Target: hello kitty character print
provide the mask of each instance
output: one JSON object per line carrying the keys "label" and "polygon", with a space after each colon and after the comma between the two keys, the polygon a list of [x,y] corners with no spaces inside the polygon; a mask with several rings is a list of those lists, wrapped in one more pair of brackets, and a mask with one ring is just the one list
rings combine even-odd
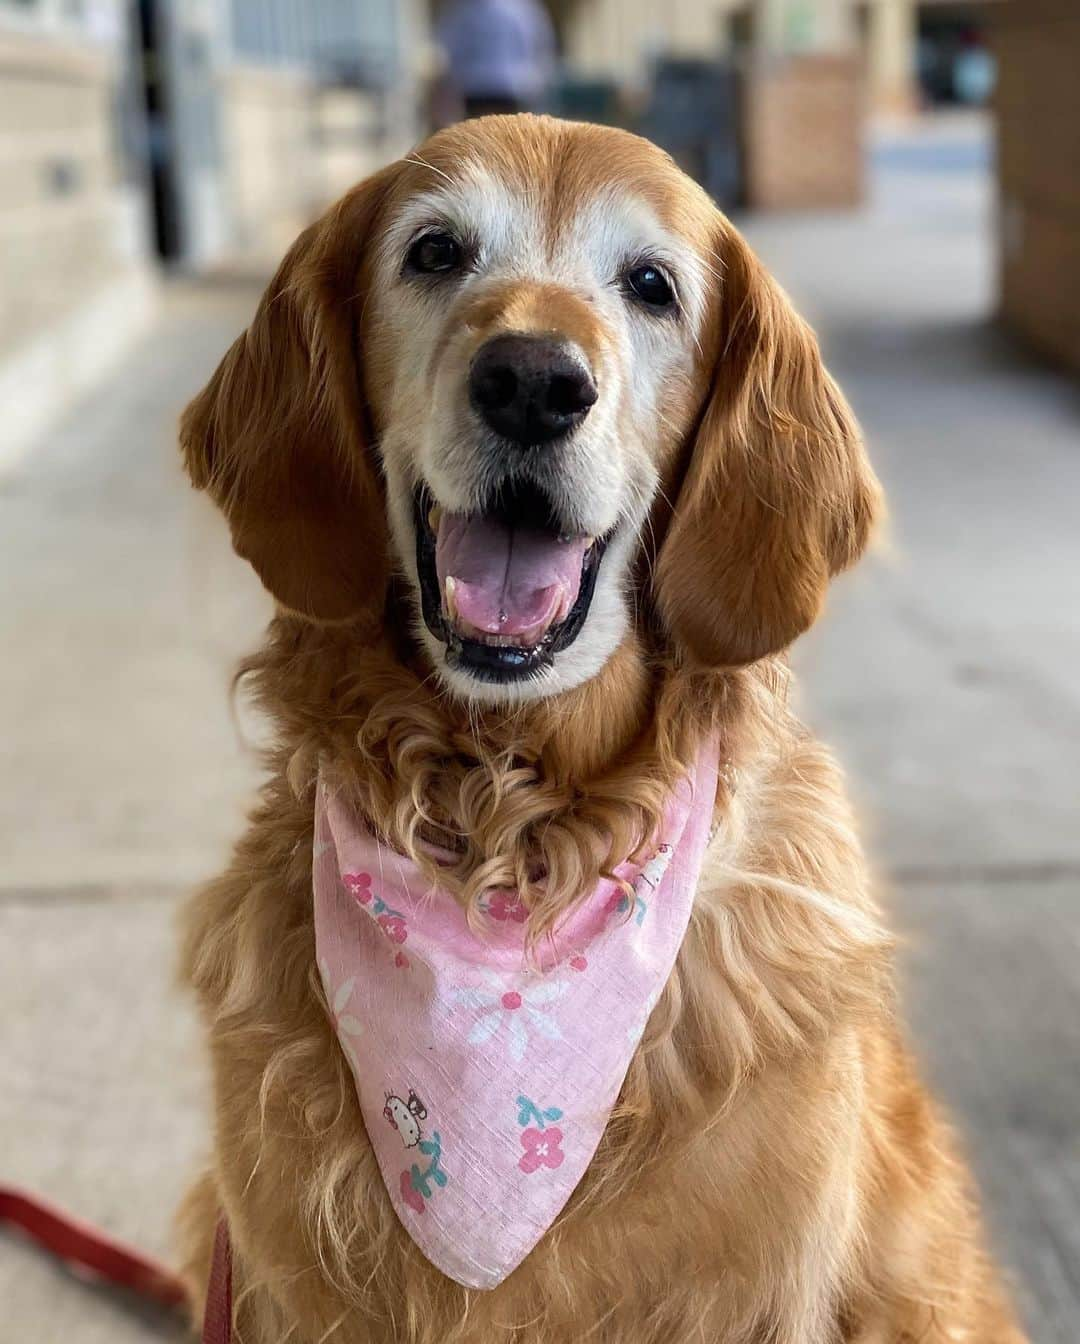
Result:
{"label": "hello kitty character print", "polygon": [[641,885],[647,886],[651,891],[655,891],[659,886],[670,863],[674,850],[673,846],[668,843],[664,843],[659,846],[654,854],[645,865],[634,884],[635,890],[639,890]]}
{"label": "hello kitty character print", "polygon": [[423,1136],[420,1122],[427,1118],[427,1110],[415,1091],[409,1090],[407,1100],[387,1091],[383,1114],[391,1126],[397,1130],[406,1148],[418,1147]]}

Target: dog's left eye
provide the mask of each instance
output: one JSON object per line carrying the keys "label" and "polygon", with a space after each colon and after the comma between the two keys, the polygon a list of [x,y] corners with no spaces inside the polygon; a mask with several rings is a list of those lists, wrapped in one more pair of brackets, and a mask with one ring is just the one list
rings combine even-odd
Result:
{"label": "dog's left eye", "polygon": [[457,269],[462,263],[463,251],[460,243],[448,233],[435,232],[424,235],[415,241],[410,248],[406,257],[406,269],[423,274],[441,274]]}
{"label": "dog's left eye", "polygon": [[625,279],[628,287],[636,297],[651,307],[664,308],[671,306],[675,301],[675,295],[670,283],[658,267],[647,263],[635,267],[627,273]]}

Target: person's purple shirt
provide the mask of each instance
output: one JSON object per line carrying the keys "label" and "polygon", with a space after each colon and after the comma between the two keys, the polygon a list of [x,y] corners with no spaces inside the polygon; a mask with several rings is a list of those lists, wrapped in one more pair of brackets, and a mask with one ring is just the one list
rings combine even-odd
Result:
{"label": "person's purple shirt", "polygon": [[538,0],[452,0],[438,22],[438,39],[447,56],[451,78],[463,96],[506,97],[526,104],[540,98],[550,80],[554,64],[555,44],[550,17]]}

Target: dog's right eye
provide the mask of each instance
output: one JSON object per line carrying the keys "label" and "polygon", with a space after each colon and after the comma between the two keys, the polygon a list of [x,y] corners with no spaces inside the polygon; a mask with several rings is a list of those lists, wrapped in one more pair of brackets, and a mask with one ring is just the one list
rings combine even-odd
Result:
{"label": "dog's right eye", "polygon": [[463,251],[460,243],[448,233],[434,232],[423,235],[414,242],[407,253],[405,265],[406,270],[421,274],[439,274],[448,272],[459,268],[463,259]]}

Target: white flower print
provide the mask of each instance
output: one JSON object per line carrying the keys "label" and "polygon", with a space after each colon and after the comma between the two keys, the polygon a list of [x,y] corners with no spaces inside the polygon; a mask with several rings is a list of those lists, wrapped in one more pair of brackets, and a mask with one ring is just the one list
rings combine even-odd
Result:
{"label": "white flower print", "polygon": [[320,972],[334,1027],[343,1051],[354,1068],[358,1067],[358,1062],[353,1041],[365,1032],[363,1023],[351,1013],[345,1011],[350,1002],[356,986],[356,976],[350,976],[339,985],[335,990],[332,986],[332,978],[327,963],[323,960],[320,964]]}
{"label": "white flower print", "polygon": [[566,990],[566,981],[537,977],[530,979],[505,979],[490,971],[485,971],[485,985],[454,990],[451,995],[451,1003],[479,1010],[478,1016],[467,1037],[469,1044],[480,1045],[504,1030],[510,1057],[519,1063],[527,1051],[531,1033],[535,1032],[553,1040],[561,1039],[561,1031],[551,1012],[551,1007]]}

